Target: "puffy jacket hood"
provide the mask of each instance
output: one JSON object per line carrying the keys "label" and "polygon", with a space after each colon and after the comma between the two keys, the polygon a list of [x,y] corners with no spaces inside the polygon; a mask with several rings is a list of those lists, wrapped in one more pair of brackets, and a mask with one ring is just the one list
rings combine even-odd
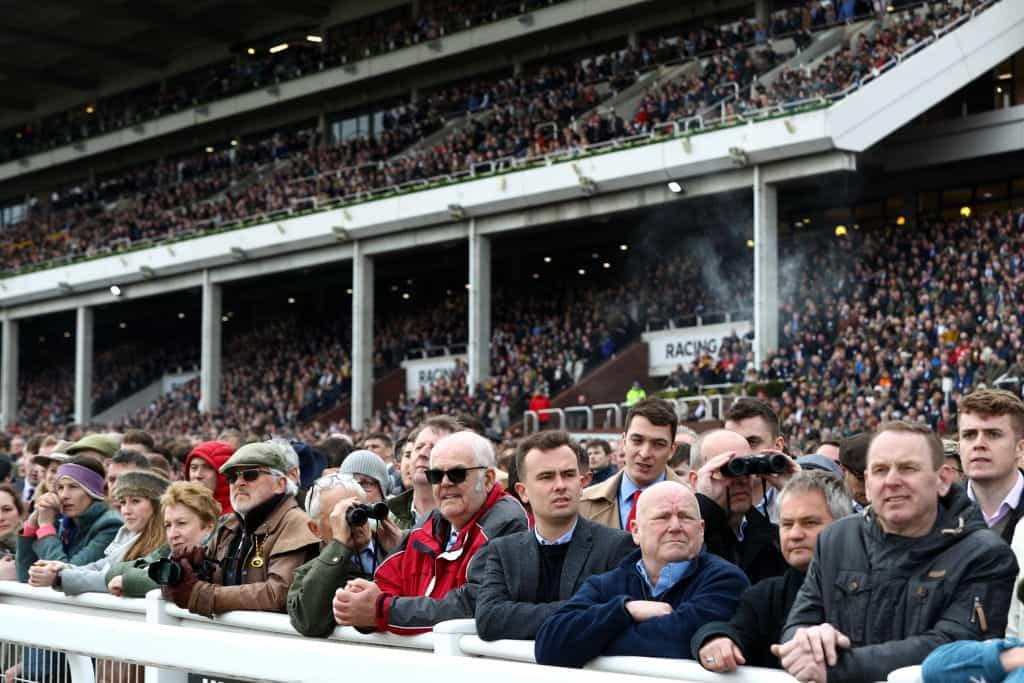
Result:
{"label": "puffy jacket hood", "polygon": [[189,481],[189,466],[191,461],[197,457],[203,460],[218,473],[217,486],[214,492],[214,496],[221,505],[223,514],[234,512],[230,501],[229,486],[224,475],[219,473],[220,468],[233,454],[233,448],[227,443],[215,441],[202,442],[190,452],[185,461],[185,479]]}

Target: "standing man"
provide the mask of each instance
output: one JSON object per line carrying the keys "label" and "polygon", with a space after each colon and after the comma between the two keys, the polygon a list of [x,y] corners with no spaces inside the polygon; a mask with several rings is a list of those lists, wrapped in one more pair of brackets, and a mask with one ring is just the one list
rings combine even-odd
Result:
{"label": "standing man", "polygon": [[865,475],[867,451],[872,437],[871,433],[860,433],[845,439],[841,442],[839,457],[846,487],[854,501],[854,511],[860,513],[869,505],[865,485]]}
{"label": "standing man", "polygon": [[348,581],[356,578],[371,579],[376,568],[384,561],[394,544],[380,538],[368,521],[357,525],[348,523],[348,510],[354,506],[368,502],[365,488],[349,475],[334,473],[322,477],[315,481],[307,495],[306,508],[310,516],[310,530],[321,539],[320,555],[299,568],[288,591],[287,606],[291,624],[302,635],[317,637],[328,637],[337,625],[332,612],[332,599],[336,592],[345,586]]}
{"label": "standing man", "polygon": [[631,522],[632,536],[639,548],[627,557],[615,570],[589,578],[575,595],[541,625],[535,643],[535,659],[541,664],[577,667],[600,655],[622,655],[679,658],[691,658],[690,642],[695,632],[706,623],[729,618],[734,611],[740,594],[749,584],[742,572],[733,565],[703,550],[703,525],[694,493],[682,483],[665,481],[652,486],[639,497],[636,517]]}
{"label": "standing man", "polygon": [[427,479],[427,471],[430,465],[430,455],[433,448],[440,439],[461,430],[460,424],[452,418],[445,416],[427,418],[414,432],[412,460],[410,466],[412,487],[387,501],[398,527],[405,529],[413,528],[423,522],[437,506],[431,483]]}
{"label": "standing man", "polygon": [[942,478],[943,454],[940,440],[926,425],[897,421],[880,425],[867,452],[866,486],[872,506],[864,513],[837,521],[820,535],[809,570],[788,617],[782,645],[772,647],[785,669],[801,681],[880,681],[897,668],[920,664],[933,649],[947,642],[1001,637],[1006,626],[1010,597],[1018,566],[1010,547],[988,530],[979,512],[959,487],[952,487]]}
{"label": "standing man", "polygon": [[1008,543],[1012,540],[1014,531],[1024,511],[1021,500],[1024,489],[1024,476],[1019,467],[1024,451],[1024,401],[1009,391],[995,389],[981,389],[960,399],[958,424],[960,460],[967,478],[967,495],[981,510],[986,524]]}
{"label": "standing man", "polygon": [[580,448],[565,431],[542,431],[525,438],[517,447],[516,464],[519,480],[515,485],[522,501],[530,505],[535,519],[535,529],[494,539],[487,545],[485,573],[478,593],[475,613],[478,632],[483,640],[511,639],[534,639],[543,620],[560,608],[590,576],[610,571],[635,549],[630,534],[589,521],[577,515],[582,487],[583,454]]}
{"label": "standing man", "polygon": [[617,529],[628,529],[628,524],[635,514],[635,502],[642,491],[659,482],[666,480],[680,482],[679,478],[666,467],[673,448],[678,419],[675,411],[670,402],[657,398],[639,400],[627,413],[622,442],[625,459],[625,468],[600,484],[589,487],[583,492],[579,514],[588,519]]}
{"label": "standing man", "polygon": [[611,462],[612,449],[608,441],[601,439],[594,439],[587,442],[586,450],[589,461],[589,468],[592,474],[591,485],[595,485],[601,483],[614,476],[619,471]]}
{"label": "standing man", "polygon": [[395,450],[394,443],[388,434],[381,432],[375,432],[367,435],[363,440],[361,448],[375,453],[383,462],[387,468],[388,478],[388,485],[384,493],[385,497],[402,492],[401,474],[394,461]]}
{"label": "standing man", "polygon": [[734,458],[749,454],[749,442],[740,435],[725,428],[702,433],[691,447],[690,483],[696,492],[705,526],[705,535],[708,551],[732,562],[743,570],[754,584],[766,578],[783,574],[787,566],[780,549],[778,528],[761,509],[754,505],[754,484],[750,475],[726,476],[722,468]]}
{"label": "standing man", "polygon": [[737,611],[728,622],[717,622],[703,626],[694,637],[691,646],[692,651],[699,654],[698,660],[704,668],[714,672],[731,672],[741,665],[780,668],[779,660],[770,652],[770,646],[779,642],[788,615],[812,558],[818,535],[826,526],[852,513],[852,502],[841,481],[825,472],[805,471],[791,479],[780,495],[780,542],[783,555],[789,567],[783,575],[768,578],[755,584],[741,596]]}
{"label": "standing man", "polygon": [[[727,413],[724,428],[739,434],[747,440],[750,453],[785,452],[785,440],[781,433],[778,416],[768,403],[755,398],[744,398],[735,402]],[[778,519],[778,507],[776,503],[776,497],[789,479],[801,469],[787,456],[790,468],[784,473],[772,475],[757,481],[757,495],[763,501],[762,510],[774,524]]]}
{"label": "standing man", "polygon": [[[180,582],[163,588],[165,598],[195,613],[207,616],[233,610],[285,611],[287,594],[296,570],[318,553],[320,539],[309,530],[309,518],[299,507],[295,499],[296,485],[288,477],[289,464],[279,449],[268,442],[249,444],[238,449],[221,468],[229,484],[233,514],[222,519],[207,546],[208,550],[189,548],[177,556],[184,570]],[[211,576],[199,576],[207,554],[217,563]]]}

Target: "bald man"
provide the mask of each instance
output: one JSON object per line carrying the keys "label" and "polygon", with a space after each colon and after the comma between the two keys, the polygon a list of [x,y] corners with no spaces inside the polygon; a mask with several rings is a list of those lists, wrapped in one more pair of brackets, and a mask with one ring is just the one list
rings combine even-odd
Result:
{"label": "bald man", "polygon": [[535,640],[535,655],[538,663],[578,668],[600,655],[624,655],[691,659],[690,639],[703,624],[732,616],[740,594],[750,583],[739,568],[703,550],[704,526],[696,496],[682,483],[666,481],[647,488],[638,499],[636,518],[629,524],[637,549],[612,571],[589,578],[570,600],[544,621]]}
{"label": "bald man", "polygon": [[696,492],[701,514],[705,524],[705,539],[708,551],[739,566],[753,583],[785,573],[787,566],[779,545],[779,530],[754,503],[754,482],[751,476],[728,477],[722,473],[722,467],[735,457],[750,454],[751,450],[747,439],[739,433],[724,429],[716,429],[701,434],[691,447],[689,481]]}

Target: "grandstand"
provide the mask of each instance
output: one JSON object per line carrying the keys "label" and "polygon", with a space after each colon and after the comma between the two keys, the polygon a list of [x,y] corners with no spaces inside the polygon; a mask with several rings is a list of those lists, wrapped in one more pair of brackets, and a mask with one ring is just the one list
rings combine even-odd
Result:
{"label": "grandstand", "polygon": [[[38,9],[16,40],[57,46],[48,61],[14,50],[2,70],[12,86],[0,102],[0,304],[3,320],[0,410],[9,429],[56,432],[70,425],[140,426],[170,438],[211,438],[228,427],[311,440],[333,432],[406,431],[426,414],[470,413],[499,435],[518,432],[534,392],[547,391],[556,408],[621,401],[632,380],[677,397],[758,392],[774,401],[792,448],[807,450],[833,432],[851,433],[898,414],[950,430],[954,399],[981,383],[1019,386],[1024,369],[1016,288],[1024,189],[1014,130],[1023,98],[1020,39],[1024,8],[1006,0],[948,0],[839,4],[787,0],[667,2],[548,0],[493,2],[262,3],[266,10],[226,23],[227,2],[168,12],[109,7],[105,18]],[[120,31],[89,43],[65,37],[72,24],[114,19]]]}

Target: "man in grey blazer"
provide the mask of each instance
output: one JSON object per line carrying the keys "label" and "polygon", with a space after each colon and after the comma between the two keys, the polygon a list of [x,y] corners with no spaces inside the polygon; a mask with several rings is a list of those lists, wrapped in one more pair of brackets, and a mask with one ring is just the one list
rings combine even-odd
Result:
{"label": "man in grey blazer", "polygon": [[615,568],[635,547],[630,534],[584,519],[578,512],[586,454],[565,431],[542,431],[527,438],[517,447],[516,462],[519,479],[515,487],[523,502],[530,505],[535,518],[534,529],[491,540],[484,548],[486,564],[475,608],[478,635],[485,640],[510,639],[533,639],[544,620],[572,596],[589,577]]}

